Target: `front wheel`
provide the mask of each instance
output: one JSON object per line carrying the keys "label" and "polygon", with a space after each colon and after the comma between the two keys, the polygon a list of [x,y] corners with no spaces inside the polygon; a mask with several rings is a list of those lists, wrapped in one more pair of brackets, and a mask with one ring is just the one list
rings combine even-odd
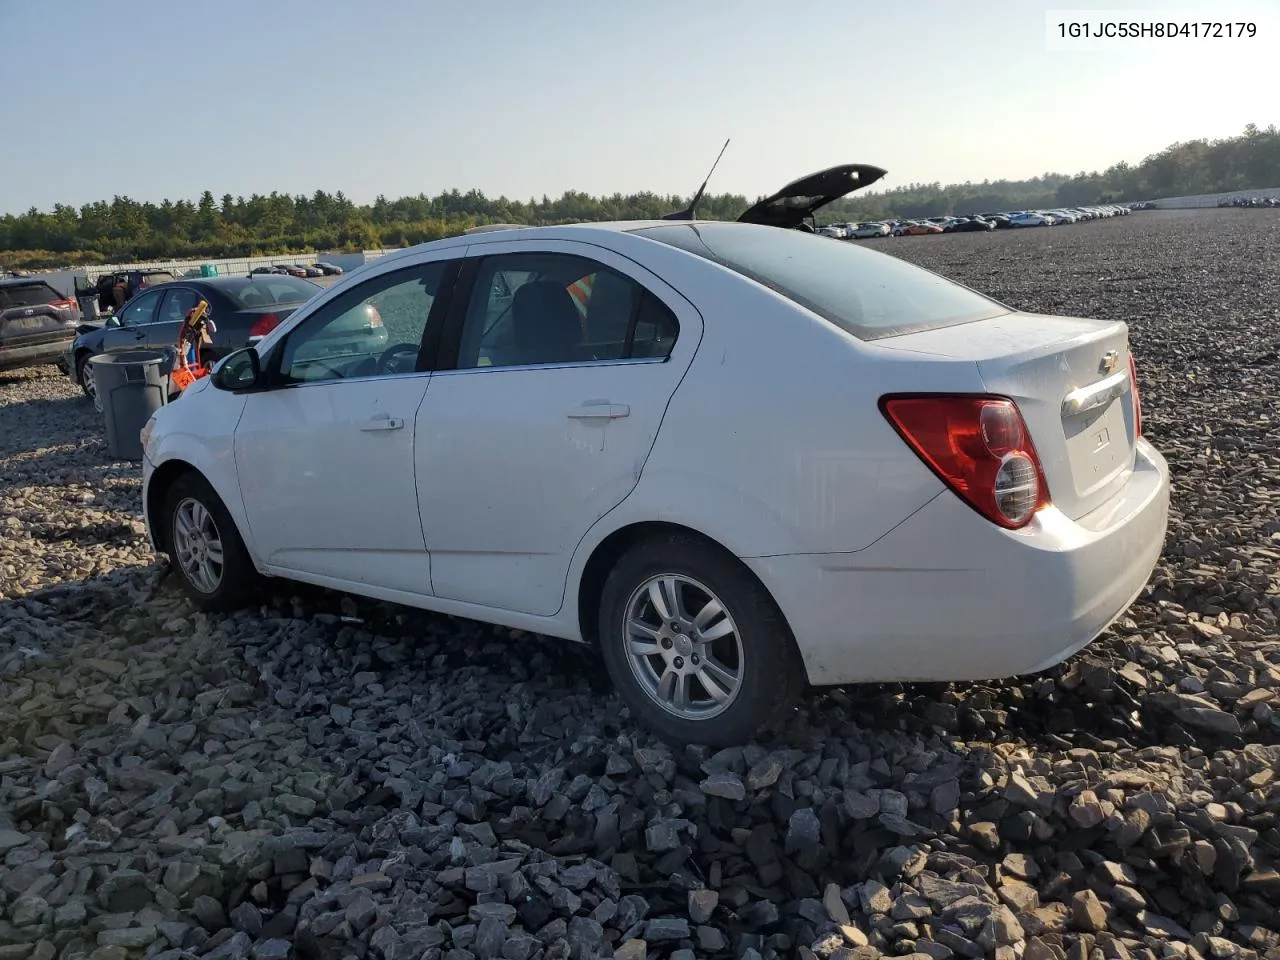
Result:
{"label": "front wheel", "polygon": [[257,572],[231,517],[220,499],[205,479],[197,474],[190,473],[177,478],[166,496],[167,551],[172,565],[187,592],[200,607],[212,611],[228,610],[242,605],[249,597],[257,581]]}
{"label": "front wheel", "polygon": [[617,690],[639,721],[675,744],[738,745],[786,714],[794,705],[804,684],[804,673],[787,625],[766,591],[736,559],[698,538],[676,534],[641,542],[621,557],[605,583],[599,617],[601,653]]}
{"label": "front wheel", "polygon": [[77,361],[76,370],[78,380],[87,398],[93,403],[95,410],[99,413],[103,412],[102,401],[97,390],[93,366],[90,362],[91,356],[86,354]]}

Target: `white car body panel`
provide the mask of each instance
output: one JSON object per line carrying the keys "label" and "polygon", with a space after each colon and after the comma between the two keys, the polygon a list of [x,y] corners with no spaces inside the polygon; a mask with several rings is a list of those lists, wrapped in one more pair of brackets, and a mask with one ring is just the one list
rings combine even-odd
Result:
{"label": "white car body panel", "polygon": [[[253,544],[253,531],[248,522],[232,449],[234,433],[247,397],[212,388],[206,377],[186,388],[178,401],[163,406],[151,417],[155,428],[144,451],[143,468],[143,500],[148,536],[155,547],[155,538],[152,523],[156,520],[147,511],[149,483],[155,470],[167,462],[178,461],[190,465],[200,472],[219,495],[240,530],[247,545]],[[198,408],[196,415],[188,415],[194,408]],[[253,546],[249,546],[251,554],[257,554]]]}
{"label": "white car body panel", "polygon": [[[166,462],[181,460],[203,473],[226,503],[259,570],[311,583],[571,640],[584,639],[578,601],[583,572],[596,547],[625,526],[658,521],[686,526],[718,542],[756,573],[782,610],[796,638],[811,683],[902,679],[978,679],[1043,669],[1092,640],[1141,591],[1163,543],[1168,507],[1168,465],[1135,431],[1133,396],[1122,389],[1106,409],[1113,450],[1079,449],[1062,397],[1100,382],[1094,355],[1110,348],[1122,370],[1129,360],[1125,325],[1021,314],[873,341],[859,340],[782,296],[709,261],[629,232],[635,223],[495,231],[399,251],[354,271],[273,330],[256,348],[265,356],[288,331],[341,292],[382,272],[433,259],[530,249],[581,253],[637,278],[677,313],[681,328],[670,360],[493,368],[316,384],[235,396],[202,382],[157,413],[144,465],[144,488]],[[1005,394],[1017,401],[1042,457],[1053,503],[1019,531],[1002,530],[969,507],[915,456],[876,408],[881,395],[908,391]],[[627,415],[594,422],[570,419],[573,409],[595,400],[627,408]],[[358,426],[380,412],[405,420],[404,430],[365,433]],[[344,464],[361,482],[340,482]]]}

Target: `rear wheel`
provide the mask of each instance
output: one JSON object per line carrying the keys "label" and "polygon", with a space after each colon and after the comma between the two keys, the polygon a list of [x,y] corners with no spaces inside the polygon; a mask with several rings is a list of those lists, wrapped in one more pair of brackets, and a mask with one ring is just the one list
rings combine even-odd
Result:
{"label": "rear wheel", "polygon": [[803,669],[784,620],[765,590],[736,559],[696,537],[674,534],[641,542],[621,557],[605,583],[600,610],[599,631],[602,655],[617,690],[640,721],[672,743],[722,746],[743,743],[761,728],[773,724],[793,706],[804,684]]}
{"label": "rear wheel", "polygon": [[220,499],[205,479],[198,474],[188,473],[175,480],[166,497],[165,516],[168,552],[172,566],[189,595],[205,610],[226,610],[241,606],[249,599],[258,581],[257,572],[231,517]]}

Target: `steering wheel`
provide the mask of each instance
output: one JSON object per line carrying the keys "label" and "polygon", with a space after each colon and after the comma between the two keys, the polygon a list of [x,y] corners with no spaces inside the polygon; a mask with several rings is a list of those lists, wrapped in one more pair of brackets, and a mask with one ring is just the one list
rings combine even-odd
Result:
{"label": "steering wheel", "polygon": [[376,375],[384,375],[388,373],[409,372],[391,369],[394,359],[397,355],[410,353],[414,355],[415,361],[420,348],[418,344],[400,343],[389,348],[380,355],[376,365]]}

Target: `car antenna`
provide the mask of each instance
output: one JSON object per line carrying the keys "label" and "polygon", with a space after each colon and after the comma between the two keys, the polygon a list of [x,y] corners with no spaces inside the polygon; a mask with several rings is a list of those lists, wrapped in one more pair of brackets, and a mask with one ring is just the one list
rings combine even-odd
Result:
{"label": "car antenna", "polygon": [[727,139],[701,186],[692,199],[688,207],[681,211],[662,216],[664,220],[693,220],[697,204],[703,196],[711,176],[728,146],[731,139]]}

